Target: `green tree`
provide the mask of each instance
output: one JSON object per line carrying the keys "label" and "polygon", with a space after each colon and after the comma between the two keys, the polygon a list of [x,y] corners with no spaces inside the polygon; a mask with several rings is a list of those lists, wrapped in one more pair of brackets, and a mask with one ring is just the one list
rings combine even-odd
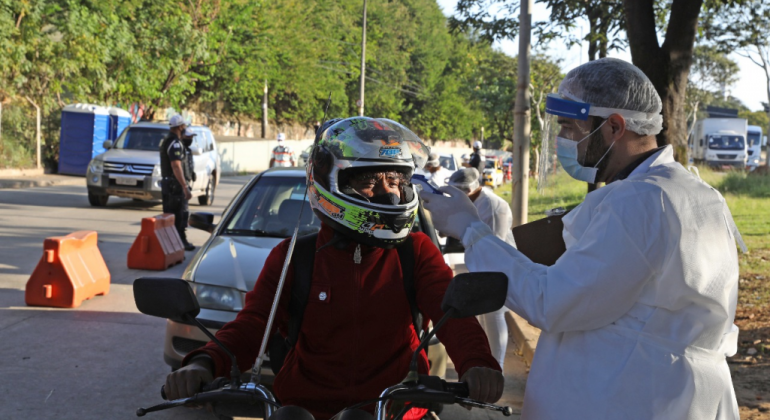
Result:
{"label": "green tree", "polygon": [[714,47],[705,45],[697,45],[693,53],[693,61],[686,91],[686,105],[687,119],[689,127],[688,138],[698,118],[703,116],[705,107],[715,102],[719,96],[726,97],[721,93],[727,91],[738,79],[739,67],[736,63]]}

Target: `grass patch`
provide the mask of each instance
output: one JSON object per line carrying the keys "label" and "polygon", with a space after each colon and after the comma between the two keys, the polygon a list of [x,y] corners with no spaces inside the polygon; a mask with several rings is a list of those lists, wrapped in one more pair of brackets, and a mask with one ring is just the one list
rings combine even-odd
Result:
{"label": "grass patch", "polygon": [[[533,178],[529,178],[529,188],[528,221],[534,221],[545,217],[545,211],[552,208],[563,207],[567,209],[572,209],[583,201],[587,192],[587,185],[586,183],[575,180],[563,171],[559,171],[549,177],[542,191],[537,191],[537,180]],[[496,194],[510,202],[511,198],[511,184],[506,184],[494,190]]]}

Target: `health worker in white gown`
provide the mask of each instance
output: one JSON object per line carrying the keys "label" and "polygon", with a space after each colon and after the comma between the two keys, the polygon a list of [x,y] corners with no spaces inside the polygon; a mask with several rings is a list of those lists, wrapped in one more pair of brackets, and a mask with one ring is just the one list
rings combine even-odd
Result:
{"label": "health worker in white gown", "polygon": [[526,387],[522,419],[560,419],[713,419],[738,420],[739,414],[726,357],[736,353],[738,329],[734,325],[739,275],[736,242],[743,245],[723,196],[674,160],[671,146],[657,147],[655,135],[662,131],[661,100],[648,78],[635,66],[617,59],[601,59],[580,66],[568,73],[556,94],[547,99],[546,111],[558,119],[557,155],[563,169],[575,178],[587,182],[607,182],[606,186],[588,194],[583,202],[564,217],[563,237],[567,250],[553,266],[538,265],[494,235],[465,194],[451,187],[442,188],[450,197],[422,192],[422,196],[438,230],[462,240],[466,250],[465,261],[470,271],[501,271],[510,278],[506,306],[542,330]]}

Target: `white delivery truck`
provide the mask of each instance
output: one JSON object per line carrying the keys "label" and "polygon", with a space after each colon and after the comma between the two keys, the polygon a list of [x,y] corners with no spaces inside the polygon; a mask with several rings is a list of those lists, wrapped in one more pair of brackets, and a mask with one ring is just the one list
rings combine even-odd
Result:
{"label": "white delivery truck", "polygon": [[747,136],[748,123],[746,119],[738,118],[708,118],[697,121],[692,133],[689,143],[692,153],[692,157],[695,163],[704,163],[710,166],[717,167],[731,166],[741,169],[746,169],[748,155]]}
{"label": "white delivery truck", "polygon": [[748,125],[747,139],[748,155],[747,167],[752,171],[761,165],[761,152],[764,144],[763,139],[763,132],[761,126]]}

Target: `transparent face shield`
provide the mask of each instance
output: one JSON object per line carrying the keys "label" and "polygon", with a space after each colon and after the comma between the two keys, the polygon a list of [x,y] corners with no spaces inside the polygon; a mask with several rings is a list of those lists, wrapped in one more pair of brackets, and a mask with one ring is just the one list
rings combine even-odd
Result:
{"label": "transparent face shield", "polygon": [[530,183],[530,191],[529,214],[528,221],[534,221],[547,216],[558,215],[582,202],[585,196],[587,189],[586,183],[577,181],[564,171],[557,155],[558,149],[557,138],[561,130],[557,117],[547,113],[538,120],[537,132],[533,133],[532,146],[530,156],[534,176]]}
{"label": "transparent face shield", "polygon": [[[558,95],[551,94],[546,98],[545,115],[539,122],[539,131],[533,140],[532,163],[534,167],[536,194],[531,195],[530,206],[530,219],[534,220],[549,215],[557,215],[576,206],[583,200],[587,191],[587,183],[573,177],[578,172],[593,172],[590,167],[583,169],[581,165],[587,165],[585,149],[579,153],[578,144],[581,140],[586,143],[583,147],[587,146],[596,130],[595,125],[604,119],[592,119],[591,104],[561,99]],[[583,178],[590,178],[585,173]],[[565,155],[572,157],[565,159]]]}

